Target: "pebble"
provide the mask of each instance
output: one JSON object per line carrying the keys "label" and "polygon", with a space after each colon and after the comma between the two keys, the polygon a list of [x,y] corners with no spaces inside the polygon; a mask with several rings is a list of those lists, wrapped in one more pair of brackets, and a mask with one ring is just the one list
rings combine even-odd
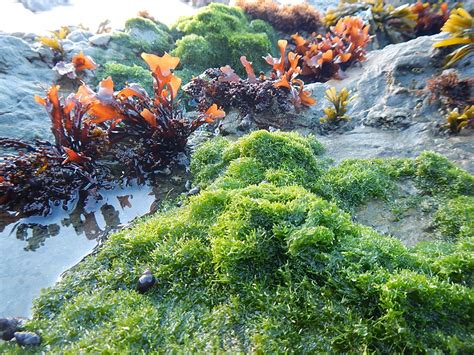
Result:
{"label": "pebble", "polygon": [[33,332],[16,332],[15,331],[14,336],[18,344],[22,346],[33,346],[38,345],[41,343],[41,339],[39,335]]}
{"label": "pebble", "polygon": [[107,33],[103,33],[105,34],[96,34],[89,38],[89,43],[96,46],[106,46],[111,39],[111,34]]}
{"label": "pebble", "polygon": [[196,187],[195,187],[188,191],[187,195],[189,196],[196,195],[200,192],[200,187],[198,186]]}

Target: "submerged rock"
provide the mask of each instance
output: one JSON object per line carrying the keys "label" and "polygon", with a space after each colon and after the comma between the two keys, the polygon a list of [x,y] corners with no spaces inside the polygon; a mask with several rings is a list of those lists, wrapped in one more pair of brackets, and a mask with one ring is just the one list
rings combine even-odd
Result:
{"label": "submerged rock", "polygon": [[38,345],[41,343],[41,339],[39,335],[33,332],[16,332],[15,331],[14,336],[18,344],[22,346],[33,346]]}
{"label": "submerged rock", "polygon": [[150,269],[146,269],[145,271],[140,277],[137,284],[137,288],[138,292],[143,293],[147,292],[149,289],[153,287],[156,281],[155,277],[152,274]]}

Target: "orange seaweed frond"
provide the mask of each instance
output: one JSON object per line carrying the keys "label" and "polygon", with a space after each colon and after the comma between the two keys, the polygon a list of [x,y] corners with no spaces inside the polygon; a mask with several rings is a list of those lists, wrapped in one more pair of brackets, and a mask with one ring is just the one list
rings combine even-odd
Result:
{"label": "orange seaweed frond", "polygon": [[82,51],[74,56],[73,55],[72,62],[75,68],[76,72],[80,72],[87,69],[89,70],[93,70],[97,68],[96,64],[90,56],[86,56]]}

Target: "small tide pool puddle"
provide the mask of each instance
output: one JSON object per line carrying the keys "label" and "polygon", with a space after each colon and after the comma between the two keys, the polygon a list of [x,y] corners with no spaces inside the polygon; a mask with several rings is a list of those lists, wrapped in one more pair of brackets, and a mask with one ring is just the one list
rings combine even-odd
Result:
{"label": "small tide pool puddle", "polygon": [[154,181],[153,186],[132,184],[126,187],[117,187],[110,190],[100,191],[101,199],[97,200],[82,193],[66,211],[59,207],[55,207],[49,216],[35,216],[17,219],[0,214],[0,317],[18,316],[25,317],[30,316],[33,299],[40,295],[40,289],[54,285],[62,273],[76,264],[87,255],[110,233],[128,224],[136,218],[155,211],[163,200],[169,200],[183,192],[186,179],[185,169],[180,167],[173,170],[172,174]]}

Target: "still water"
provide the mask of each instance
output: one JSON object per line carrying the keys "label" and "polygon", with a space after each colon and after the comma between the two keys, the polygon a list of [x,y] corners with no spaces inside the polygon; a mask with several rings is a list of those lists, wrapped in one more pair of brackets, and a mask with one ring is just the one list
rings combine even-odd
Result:
{"label": "still water", "polygon": [[82,258],[88,254],[111,232],[130,223],[135,218],[156,211],[161,201],[170,199],[183,192],[186,178],[184,167],[174,169],[172,175],[164,177],[154,182],[154,186],[133,184],[129,186],[100,192],[101,201],[82,193],[66,211],[57,206],[47,217],[36,216],[18,219],[13,214],[0,216],[0,317],[15,316],[29,317],[34,297],[38,296],[42,288],[52,286],[60,277],[62,273],[79,262]]}

